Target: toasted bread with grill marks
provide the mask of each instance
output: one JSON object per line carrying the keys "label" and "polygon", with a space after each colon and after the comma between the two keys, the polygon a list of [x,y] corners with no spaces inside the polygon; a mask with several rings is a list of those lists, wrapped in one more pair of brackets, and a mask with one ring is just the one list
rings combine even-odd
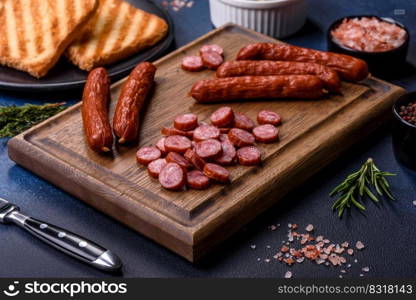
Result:
{"label": "toasted bread with grill marks", "polygon": [[166,35],[168,28],[167,22],[155,15],[146,12],[135,7],[124,1],[118,0],[99,0],[99,7],[95,16],[88,24],[84,31],[83,35],[73,42],[69,47],[66,53],[67,57],[76,65],[82,69],[88,71],[98,66],[104,66],[112,63],[132,55],[143,49],[154,45]]}
{"label": "toasted bread with grill marks", "polygon": [[83,28],[94,14],[98,7],[98,0],[0,0],[0,64],[24,71],[38,78],[44,76],[53,67],[70,43],[81,34]]}

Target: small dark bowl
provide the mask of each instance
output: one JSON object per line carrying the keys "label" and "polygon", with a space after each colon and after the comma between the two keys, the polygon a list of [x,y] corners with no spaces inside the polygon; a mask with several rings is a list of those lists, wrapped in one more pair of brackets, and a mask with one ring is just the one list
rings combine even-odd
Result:
{"label": "small dark bowl", "polygon": [[[385,18],[369,15],[360,15],[358,16],[349,16],[339,19],[332,23],[327,32],[327,42],[329,51],[341,53],[353,56],[362,59],[368,63],[370,71],[377,74],[384,74],[401,67],[405,63],[408,50],[410,35],[406,27],[402,24],[390,18]],[[344,19],[361,18],[364,17],[374,17],[382,21],[397,25],[406,31],[406,39],[400,46],[391,50],[380,52],[369,52],[357,50],[347,47],[335,41],[332,37],[331,31],[339,26]]]}
{"label": "small dark bowl", "polygon": [[416,170],[416,126],[406,121],[399,115],[400,107],[405,106],[410,102],[416,102],[416,91],[414,92],[408,93],[398,98],[393,106],[393,110],[394,120],[392,136],[393,140],[393,147],[395,155],[397,160],[402,163],[409,168]]}

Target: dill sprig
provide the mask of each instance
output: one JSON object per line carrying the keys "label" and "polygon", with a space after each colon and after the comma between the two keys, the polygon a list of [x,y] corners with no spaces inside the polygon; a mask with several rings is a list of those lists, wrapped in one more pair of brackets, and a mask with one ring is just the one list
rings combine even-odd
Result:
{"label": "dill sprig", "polygon": [[366,196],[367,196],[373,201],[377,203],[379,200],[375,193],[380,196],[385,196],[391,200],[395,199],[391,193],[390,186],[386,178],[388,176],[395,176],[396,174],[381,171],[374,163],[373,159],[369,158],[357,172],[351,174],[340,184],[331,191],[330,196],[338,194],[340,195],[331,208],[338,211],[338,216],[341,218],[346,208],[350,208],[353,206],[357,207],[359,210],[364,211],[365,207],[360,200]]}
{"label": "dill sprig", "polygon": [[36,105],[30,104],[26,104],[22,106],[0,106],[0,138],[8,137],[12,137],[26,130],[42,121],[47,119],[52,116],[62,111],[66,108],[64,105],[66,103],[55,103],[53,104]]}

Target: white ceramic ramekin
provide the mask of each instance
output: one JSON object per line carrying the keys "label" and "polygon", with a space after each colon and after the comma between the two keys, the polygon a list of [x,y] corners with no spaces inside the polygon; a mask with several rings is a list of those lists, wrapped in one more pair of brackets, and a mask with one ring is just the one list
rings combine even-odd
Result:
{"label": "white ceramic ramekin", "polygon": [[264,34],[275,37],[280,38],[286,37],[298,31],[305,23],[307,15],[307,0],[210,0],[210,6],[211,20],[216,28],[230,22],[238,24]]}

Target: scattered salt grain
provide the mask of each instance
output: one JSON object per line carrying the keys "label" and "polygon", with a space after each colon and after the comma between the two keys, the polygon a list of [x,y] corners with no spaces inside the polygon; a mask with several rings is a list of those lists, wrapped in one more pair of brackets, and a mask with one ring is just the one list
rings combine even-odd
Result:
{"label": "scattered salt grain", "polygon": [[364,272],[369,272],[370,268],[368,267],[363,267],[362,270]]}
{"label": "scattered salt grain", "polygon": [[293,274],[292,273],[291,271],[287,271],[284,276],[286,278],[291,278]]}
{"label": "scattered salt grain", "polygon": [[167,0],[162,2],[162,5],[167,9],[170,7],[172,10],[176,12],[186,7],[187,8],[192,8],[194,4],[194,1],[192,0],[173,0],[167,1]]}
{"label": "scattered salt grain", "polygon": [[278,227],[274,225],[270,225],[272,226],[269,226],[269,228],[271,231],[275,231],[277,228]]}
{"label": "scattered salt grain", "polygon": [[271,262],[270,261],[270,259],[269,260],[268,258],[263,260],[267,263]]}
{"label": "scattered salt grain", "polygon": [[308,224],[305,229],[307,232],[312,232],[314,230],[314,226],[312,224]]}
{"label": "scattered salt grain", "polygon": [[269,245],[267,245],[266,248],[269,249],[272,247]]}
{"label": "scattered salt grain", "polygon": [[356,246],[357,249],[360,250],[364,248],[365,248],[365,246],[361,241],[357,241]]}
{"label": "scattered salt grain", "polygon": [[258,261],[262,260],[258,257],[257,260]]}
{"label": "scattered salt grain", "polygon": [[254,245],[250,245],[250,248],[254,250],[255,248],[256,250],[256,245],[252,244]]}
{"label": "scattered salt grain", "polygon": [[353,265],[349,264],[348,263],[347,268],[349,268]]}
{"label": "scattered salt grain", "polygon": [[345,274],[346,272],[346,270],[340,270],[340,272]]}
{"label": "scattered salt grain", "polygon": [[304,261],[304,257],[302,257],[295,260],[299,263],[302,263]]}
{"label": "scattered salt grain", "polygon": [[343,276],[341,275],[339,275],[339,278],[343,278]]}
{"label": "scattered salt grain", "polygon": [[355,258],[354,263],[358,263],[358,259],[356,259]]}
{"label": "scattered salt grain", "polygon": [[415,205],[416,207],[416,199],[414,202],[413,200],[413,205]]}
{"label": "scattered salt grain", "polygon": [[337,244],[335,249],[334,252],[338,254],[342,254],[344,252],[344,248],[340,247],[339,244]]}
{"label": "scattered salt grain", "polygon": [[365,275],[363,274],[358,275],[361,277],[362,277]]}

